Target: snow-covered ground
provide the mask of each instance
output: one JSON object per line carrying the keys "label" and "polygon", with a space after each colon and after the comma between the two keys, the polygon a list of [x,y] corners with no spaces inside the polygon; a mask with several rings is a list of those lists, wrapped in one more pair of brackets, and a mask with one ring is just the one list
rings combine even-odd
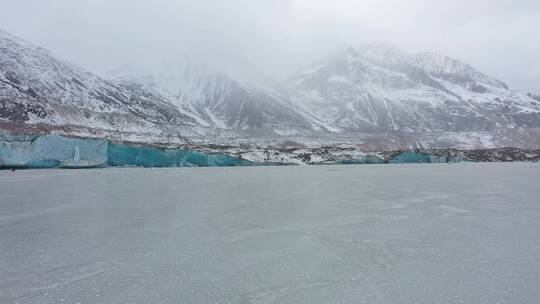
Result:
{"label": "snow-covered ground", "polygon": [[540,165],[536,163],[504,164],[490,164],[282,167],[143,169],[109,169],[86,171],[0,171],[0,303],[453,303],[536,303],[540,297],[540,187]]}

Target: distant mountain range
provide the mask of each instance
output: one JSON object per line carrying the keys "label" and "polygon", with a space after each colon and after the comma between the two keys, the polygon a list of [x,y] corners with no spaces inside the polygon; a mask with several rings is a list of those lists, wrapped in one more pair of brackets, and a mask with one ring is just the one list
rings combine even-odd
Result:
{"label": "distant mountain range", "polygon": [[268,145],[290,143],[309,146],[344,143],[368,149],[423,148],[485,148],[509,146],[532,148],[540,147],[540,97],[520,92],[460,61],[438,54],[408,54],[386,44],[374,44],[343,50],[297,73],[283,86],[252,79],[240,79],[222,72],[192,66],[155,73],[144,73],[121,69],[99,76],[56,57],[50,52],[0,30],[0,128],[23,131],[59,132],[67,135],[101,137],[145,143],[195,143]]}

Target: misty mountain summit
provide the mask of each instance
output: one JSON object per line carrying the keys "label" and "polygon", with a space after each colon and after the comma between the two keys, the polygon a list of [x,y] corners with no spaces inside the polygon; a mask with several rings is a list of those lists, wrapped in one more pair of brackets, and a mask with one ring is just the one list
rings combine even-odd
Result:
{"label": "misty mountain summit", "polygon": [[121,70],[108,80],[58,58],[50,52],[0,30],[0,123],[13,130],[21,129],[56,130],[68,135],[107,137],[148,143],[168,141],[181,143],[192,138],[219,138],[223,142],[241,140],[248,142],[291,140],[304,143],[361,142],[364,137],[380,137],[380,148],[408,146],[478,148],[510,146],[533,147],[540,145],[540,101],[537,96],[524,94],[458,60],[434,53],[409,54],[382,43],[350,48],[321,60],[290,77],[288,83],[282,86],[243,79],[219,71],[198,69],[196,65],[144,77]]}

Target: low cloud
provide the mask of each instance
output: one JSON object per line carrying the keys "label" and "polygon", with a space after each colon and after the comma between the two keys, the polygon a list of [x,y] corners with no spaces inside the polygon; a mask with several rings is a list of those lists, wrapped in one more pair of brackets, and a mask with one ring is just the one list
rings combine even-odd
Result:
{"label": "low cloud", "polygon": [[300,66],[317,59],[342,46],[384,41],[410,52],[433,51],[445,54],[467,62],[523,91],[540,92],[540,39],[536,30],[540,27],[540,2],[536,0],[478,0],[474,1],[420,0],[401,1],[395,0],[213,0],[158,0],[154,1],[122,0],[109,1],[101,0],[0,0],[2,9],[0,13],[0,27],[17,35],[51,49],[62,57],[89,68],[126,63],[155,63],[156,59],[170,61],[190,54],[211,57],[209,61],[235,64],[237,60],[251,62],[266,74],[276,78],[284,78]]}

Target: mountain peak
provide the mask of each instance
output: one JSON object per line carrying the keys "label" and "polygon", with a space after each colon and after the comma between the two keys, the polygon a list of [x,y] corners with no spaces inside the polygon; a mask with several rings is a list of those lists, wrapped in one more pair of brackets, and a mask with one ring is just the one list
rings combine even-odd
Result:
{"label": "mountain peak", "polygon": [[467,82],[469,83],[474,82],[483,85],[487,85],[497,89],[507,90],[508,86],[504,82],[484,74],[469,64],[442,54],[431,52],[424,52],[410,56],[408,63],[411,65],[437,77],[447,78],[464,83]]}
{"label": "mountain peak", "polygon": [[398,48],[388,43],[384,42],[375,42],[377,43],[364,44],[357,46],[351,46],[347,48],[344,52],[341,52],[341,57],[346,56],[349,61],[362,61],[367,62],[378,65],[387,65],[396,64],[404,60],[402,59],[408,55],[404,52]]}
{"label": "mountain peak", "polygon": [[[398,136],[400,141],[395,144],[416,144],[427,140],[436,144],[454,146],[472,133],[478,145],[506,146],[525,143],[537,138],[532,132],[540,127],[540,102],[535,101],[536,96],[528,96],[502,86],[500,82],[481,73],[467,64],[443,55],[431,53],[408,54],[386,43],[378,43],[346,48],[297,75],[291,81],[288,93],[283,87],[276,90],[243,82],[214,71],[216,67],[202,68],[189,64],[187,69],[168,63],[168,69],[158,68],[157,74],[139,75],[127,67],[120,67],[116,73],[127,76],[123,81],[104,80],[79,67],[63,62],[48,52],[1,30],[0,35],[0,119],[17,125],[38,124],[61,128],[71,135],[89,133],[123,139],[127,136],[134,136],[150,142],[183,136],[215,137],[220,132],[256,141],[286,135],[318,140],[323,136],[335,137],[337,132],[341,138],[353,141],[368,133],[375,140]],[[438,134],[449,134],[441,141]],[[128,81],[134,76],[139,83]]]}

